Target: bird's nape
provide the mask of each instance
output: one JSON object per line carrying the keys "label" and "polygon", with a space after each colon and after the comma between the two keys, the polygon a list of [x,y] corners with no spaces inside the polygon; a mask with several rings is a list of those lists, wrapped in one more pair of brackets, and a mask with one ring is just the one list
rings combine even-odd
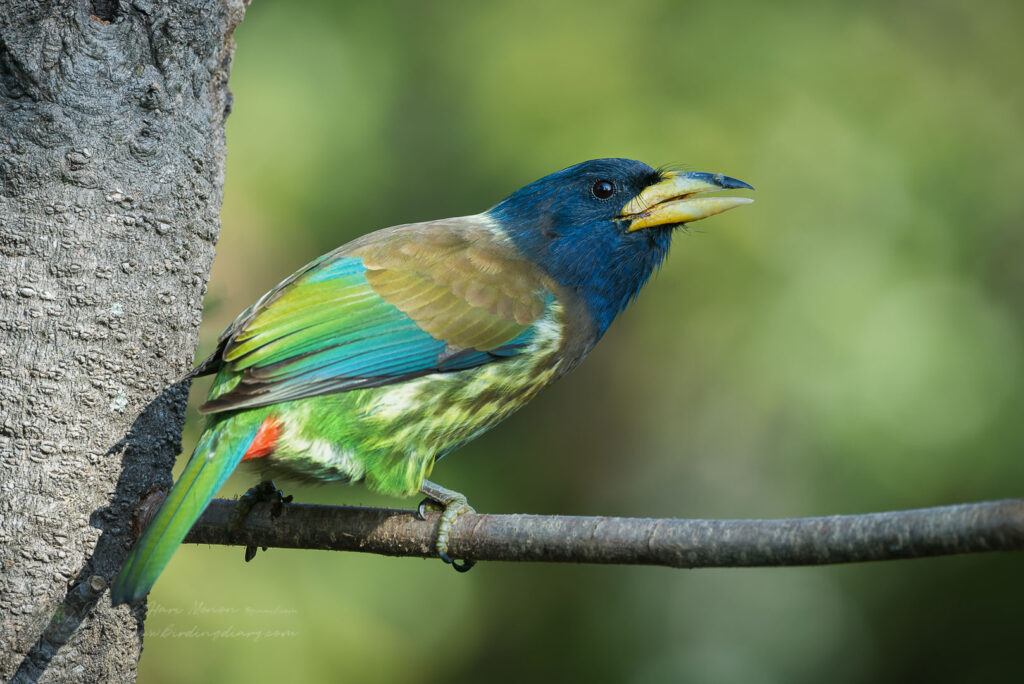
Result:
{"label": "bird's nape", "polygon": [[600,338],[617,315],[633,300],[668,253],[673,228],[753,201],[742,197],[694,197],[701,193],[752,187],[745,183],[721,174],[659,170],[630,159],[598,159],[578,164],[535,181],[516,192],[487,213],[516,244],[518,249],[564,287],[581,295],[589,310],[589,317],[595,325],[596,337]]}

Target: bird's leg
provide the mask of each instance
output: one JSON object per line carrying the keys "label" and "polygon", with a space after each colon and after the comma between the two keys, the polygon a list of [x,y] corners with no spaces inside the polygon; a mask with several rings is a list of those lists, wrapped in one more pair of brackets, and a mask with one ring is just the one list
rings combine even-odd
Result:
{"label": "bird's leg", "polygon": [[444,562],[452,565],[454,569],[460,572],[465,572],[475,565],[475,561],[465,560],[461,563],[454,561],[448,554],[448,540],[452,526],[457,518],[466,513],[475,513],[474,509],[469,505],[466,497],[462,494],[443,487],[427,480],[423,480],[419,491],[426,497],[417,508],[417,515],[421,520],[425,518],[425,512],[427,508],[433,508],[441,511],[436,543],[436,548],[440,557]]}
{"label": "bird's leg", "polygon": [[[290,503],[293,499],[292,495],[285,496],[281,490],[270,480],[265,480],[251,488],[240,498],[229,519],[228,526],[229,539],[233,541],[238,537],[251,510],[257,503],[272,502],[271,516],[275,518],[281,515],[284,503]],[[257,550],[257,545],[247,545],[245,552],[245,561],[249,562],[255,557]],[[268,547],[262,547],[265,552]]]}

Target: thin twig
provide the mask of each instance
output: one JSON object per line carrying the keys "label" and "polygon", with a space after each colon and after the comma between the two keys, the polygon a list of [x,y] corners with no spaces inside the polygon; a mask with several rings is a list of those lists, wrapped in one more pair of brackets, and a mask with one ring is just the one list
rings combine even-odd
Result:
{"label": "thin twig", "polygon": [[[452,557],[479,560],[528,561],[661,565],[680,568],[818,565],[1024,549],[1024,499],[1008,500],[869,514],[770,520],[708,520],[466,514],[457,520],[449,540]],[[394,556],[433,557],[438,515],[429,513],[426,521],[417,520],[412,511],[385,509],[287,504],[277,519],[271,516],[269,503],[255,506],[234,542],[229,538],[228,520],[236,501],[214,500],[185,539],[190,543],[359,551]]]}

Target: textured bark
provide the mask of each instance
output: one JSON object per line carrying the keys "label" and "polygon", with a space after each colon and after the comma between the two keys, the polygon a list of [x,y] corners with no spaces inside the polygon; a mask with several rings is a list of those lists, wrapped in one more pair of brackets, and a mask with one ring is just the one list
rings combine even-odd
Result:
{"label": "textured bark", "polygon": [[233,48],[231,33],[244,14],[243,0],[93,0],[5,0],[0,21],[0,676],[18,681],[124,681],[134,679],[141,644],[143,609],[111,608],[105,588],[128,552],[132,509],[148,488],[169,486],[170,469],[178,450],[188,386],[175,382],[191,366],[207,276],[218,232],[224,164],[224,121],[232,105],[227,80]]}

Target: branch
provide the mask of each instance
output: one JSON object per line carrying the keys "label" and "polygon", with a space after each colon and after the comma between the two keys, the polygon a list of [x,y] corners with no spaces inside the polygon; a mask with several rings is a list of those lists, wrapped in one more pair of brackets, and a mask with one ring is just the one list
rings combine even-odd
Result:
{"label": "branch", "polygon": [[[707,520],[467,514],[456,520],[450,539],[450,554],[459,559],[657,565],[681,568],[818,565],[1024,549],[1024,499],[1008,500],[869,514],[770,520]],[[428,514],[426,521],[417,520],[411,511],[388,509],[285,504],[278,518],[271,517],[271,504],[256,504],[233,542],[229,539],[228,520],[237,502],[214,499],[184,541],[191,543],[357,551],[394,556],[433,557],[438,514]]]}

